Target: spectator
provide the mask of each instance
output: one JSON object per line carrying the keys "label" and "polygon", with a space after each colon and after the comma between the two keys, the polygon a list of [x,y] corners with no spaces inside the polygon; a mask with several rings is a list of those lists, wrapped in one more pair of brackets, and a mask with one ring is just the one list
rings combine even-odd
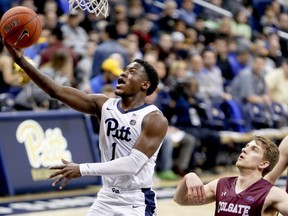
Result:
{"label": "spectator", "polygon": [[273,126],[270,107],[271,105],[271,98],[269,95],[268,89],[265,81],[264,76],[265,57],[261,56],[255,56],[253,60],[252,66],[241,72],[238,76],[234,78],[231,84],[231,93],[234,99],[242,108],[244,116],[248,129],[257,129],[271,127]]}
{"label": "spectator", "polygon": [[116,34],[115,36],[117,40],[122,39],[127,37],[127,36],[130,32],[128,20],[118,20],[115,22],[115,26]]}
{"label": "spectator", "polygon": [[[238,76],[239,72],[245,69],[249,66],[251,58],[250,52],[250,48],[248,45],[239,43],[236,49],[235,56],[232,52],[228,57],[229,61],[231,65],[233,74],[233,79]],[[231,46],[231,43],[230,44]]]}
{"label": "spectator", "polygon": [[173,45],[172,43],[172,47],[174,54],[175,52],[176,58],[177,59],[186,59],[188,55],[188,47],[185,42],[185,35],[181,32],[177,31],[173,31],[171,35]]}
{"label": "spectator", "polygon": [[[183,82],[176,83],[174,88],[170,92],[171,96],[171,100],[168,107],[163,111],[164,115],[170,120],[170,124],[187,133],[193,136],[198,140],[200,140],[200,150],[205,149],[206,160],[201,166],[202,170],[207,172],[217,173],[216,165],[217,165],[216,161],[221,144],[220,141],[220,135],[217,131],[202,127],[199,115],[197,112],[197,107],[202,99],[198,96],[198,92],[197,83],[195,87],[195,78],[191,77]],[[183,92],[178,92],[180,88]]]}
{"label": "spectator", "polygon": [[153,24],[151,21],[147,20],[144,18],[140,18],[136,20],[135,24],[132,28],[132,33],[136,35],[137,35],[139,42],[139,47],[141,51],[145,51],[151,44],[152,43],[151,32],[153,28]]}
{"label": "spectator", "polygon": [[266,46],[265,40],[257,39],[256,39],[253,44],[252,46],[252,50],[251,50],[253,55],[255,56],[259,55],[263,56],[265,61],[264,66],[264,73],[268,73],[275,68],[275,64],[274,61],[267,57],[268,55],[268,50]]}
{"label": "spectator", "polygon": [[278,103],[285,103],[288,107],[288,93],[287,89],[288,83],[288,60],[286,59],[282,62],[282,66],[271,71],[265,76],[265,80],[268,88],[268,92],[271,97],[272,101],[274,101]]}
{"label": "spectator", "polygon": [[268,54],[268,58],[270,58],[274,63],[276,68],[281,67],[283,58],[281,50],[280,43],[278,35],[274,34],[272,34],[268,36],[267,42]]}
{"label": "spectator", "polygon": [[195,74],[196,79],[198,80],[199,88],[203,95],[207,95],[206,98],[209,98],[212,103],[215,102],[222,102],[223,100],[227,100],[231,99],[231,95],[230,94],[225,92],[223,86],[224,86],[223,81],[222,74],[220,69],[216,64],[216,56],[215,52],[212,51],[207,49],[202,52],[203,62],[203,69],[199,74]]}
{"label": "spectator", "polygon": [[[195,137],[182,131],[175,127],[169,126],[168,132],[161,147],[158,155],[156,169],[157,167],[157,175],[160,179],[165,180],[175,180],[179,177],[175,174],[182,175],[187,173],[190,167],[190,161],[196,147],[196,141]],[[164,87],[157,89],[154,93],[146,98],[146,103],[152,103],[157,106],[160,110],[164,110],[167,105],[168,107],[169,99],[169,94]],[[177,146],[178,154],[174,154],[175,146]]]}
{"label": "spectator", "polygon": [[215,30],[212,30],[207,27],[205,23],[206,21],[206,17],[202,14],[198,14],[194,23],[193,27],[197,32],[198,37],[198,41],[205,45],[206,46],[208,45],[215,40],[216,36],[216,34]]}
{"label": "spectator", "polygon": [[115,27],[113,24],[109,24],[105,26],[105,30],[101,32],[101,37],[102,43],[100,43],[97,47],[93,57],[92,72],[92,78],[99,74],[101,71],[101,66],[104,61],[113,53],[120,53],[124,60],[124,66],[125,68],[127,64],[128,66],[129,58],[126,49],[115,40]]}
{"label": "spectator", "polygon": [[97,45],[95,41],[91,40],[90,39],[87,43],[87,45],[85,55],[78,63],[76,68],[76,72],[75,74],[77,82],[77,88],[82,90],[87,93],[91,93],[90,83],[90,79],[92,72],[93,55],[94,55]]}
{"label": "spectator", "polygon": [[181,82],[185,81],[185,80],[188,76],[187,69],[187,65],[185,61],[181,60],[177,60],[173,62],[172,62],[169,69],[169,75],[166,82],[170,87],[174,86],[177,82]]}
{"label": "spectator", "polygon": [[44,16],[45,16],[43,24],[43,28],[46,28],[51,30],[57,27],[61,27],[61,24],[57,15],[56,12],[52,11],[49,11],[44,14]]}
{"label": "spectator", "polygon": [[81,16],[83,12],[80,10],[74,10],[76,11],[69,13],[67,22],[61,26],[61,30],[63,33],[64,39],[63,41],[65,46],[74,50],[75,54],[79,57],[81,57],[85,54],[88,39],[88,35],[86,31],[80,26],[79,25],[81,21]]}
{"label": "spectator", "polygon": [[179,20],[183,20],[188,27],[192,27],[194,22],[195,22],[196,18],[196,13],[194,11],[194,2],[191,0],[183,0],[181,4],[181,8],[179,10]]}
{"label": "spectator", "polygon": [[169,34],[170,33],[175,29],[176,23],[179,18],[179,15],[177,9],[177,4],[175,0],[166,0],[164,3],[164,10],[162,15],[158,21],[158,25],[159,29],[164,32]]}
{"label": "spectator", "polygon": [[101,93],[102,88],[107,84],[110,84],[115,88],[117,84],[117,79],[123,71],[119,66],[119,64],[117,60],[111,58],[107,58],[103,63],[101,67],[101,73],[92,79],[91,78],[90,84],[92,93]]}
{"label": "spectator", "polygon": [[217,54],[217,60],[216,65],[220,68],[223,80],[224,84],[223,82],[224,87],[225,87],[230,84],[234,76],[232,71],[232,67],[229,61],[228,54],[228,47],[227,38],[222,37],[218,37],[215,42],[215,50]]}
{"label": "spectator", "polygon": [[248,15],[246,10],[242,9],[241,9],[235,14],[234,21],[232,24],[232,32],[233,36],[240,37],[242,37],[247,40],[250,41],[250,40],[252,36],[252,30],[248,22]]}
{"label": "spectator", "polygon": [[73,65],[76,66],[77,62],[77,58],[73,50],[70,49],[65,46],[63,42],[63,34],[61,29],[57,27],[53,29],[48,33],[47,40],[48,46],[44,49],[42,51],[40,55],[40,58],[39,67],[41,67],[48,62],[51,61],[52,58],[55,52],[59,49],[64,49],[72,57],[73,61]]}
{"label": "spectator", "polygon": [[229,17],[224,17],[223,19],[219,20],[218,24],[219,26],[217,30],[218,34],[219,35],[223,36],[227,38],[233,38],[232,29],[233,19]]}
{"label": "spectator", "polygon": [[6,50],[2,43],[0,43],[0,94],[2,93],[6,93],[8,92],[14,95],[17,95],[22,88],[23,82],[23,75],[25,74],[19,73],[15,73],[13,69],[14,60],[12,58]]}
{"label": "spectator", "polygon": [[120,3],[116,3],[116,4],[113,8],[112,6],[112,11],[114,12],[110,13],[110,21],[114,23],[116,23],[120,21],[124,21],[128,19],[128,10],[126,5]]}
{"label": "spectator", "polygon": [[278,26],[278,18],[276,13],[273,9],[271,5],[269,5],[265,10],[265,12],[263,16],[262,15],[260,22],[263,33],[268,28],[276,29]]}
{"label": "spectator", "polygon": [[249,103],[269,104],[271,103],[271,99],[268,94],[267,87],[264,78],[264,74],[265,58],[262,56],[255,56],[253,60],[252,66],[243,71],[232,81],[231,88],[231,92],[233,96],[233,98],[242,104]]}
{"label": "spectator", "polygon": [[128,10],[128,15],[129,25],[132,26],[136,23],[136,19],[137,21],[140,17],[144,17],[144,10],[142,5],[141,0],[134,0],[129,2],[129,7],[127,8]]}
{"label": "spectator", "polygon": [[[157,48],[158,52],[158,56],[159,60],[167,61],[168,56],[171,54],[173,46],[172,38],[170,34],[164,33],[160,35],[159,42]],[[165,63],[167,63],[166,61]]]}
{"label": "spectator", "polygon": [[[288,14],[286,13],[281,13],[279,16],[279,25],[278,30],[282,31],[286,33],[288,33]],[[285,38],[280,38],[280,43],[281,51],[283,56],[288,56],[288,46],[287,39]]]}

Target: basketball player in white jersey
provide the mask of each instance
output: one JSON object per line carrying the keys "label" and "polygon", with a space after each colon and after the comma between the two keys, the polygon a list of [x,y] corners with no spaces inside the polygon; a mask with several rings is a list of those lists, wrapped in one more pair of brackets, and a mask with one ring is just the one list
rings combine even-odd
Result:
{"label": "basketball player in white jersey", "polygon": [[53,98],[58,99],[72,108],[81,112],[97,116],[100,121],[100,137],[101,163],[89,163],[77,164],[63,160],[63,165],[52,167],[50,168],[56,170],[49,178],[57,177],[53,184],[54,186],[60,183],[60,190],[73,178],[84,176],[102,176],[103,186],[99,192],[95,201],[89,210],[88,216],[122,215],[129,216],[141,216],[156,215],[156,205],[155,194],[152,189],[152,180],[156,158],[163,139],[167,132],[168,124],[166,119],[158,109],[153,105],[149,105],[144,102],[146,96],[152,94],[156,88],[159,80],[156,72],[153,67],[143,60],[135,60],[129,64],[119,78],[115,93],[119,98],[109,98],[101,94],[87,94],[79,90],[69,87],[59,85],[32,66],[22,55],[22,50],[16,50],[4,42],[15,61],[28,75],[37,85]]}

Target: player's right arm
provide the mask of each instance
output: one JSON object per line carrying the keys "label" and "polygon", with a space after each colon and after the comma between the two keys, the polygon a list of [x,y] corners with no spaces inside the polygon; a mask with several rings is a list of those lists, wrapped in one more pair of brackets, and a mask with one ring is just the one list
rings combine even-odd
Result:
{"label": "player's right arm", "polygon": [[174,201],[180,205],[202,205],[210,203],[216,200],[216,189],[218,181],[218,179],[214,180],[209,183],[205,185],[202,182],[198,176],[194,173],[187,173],[183,178],[178,185],[176,191],[174,195]]}
{"label": "player's right arm", "polygon": [[271,172],[268,173],[264,178],[272,183],[275,183],[278,178],[282,175],[285,169],[287,169],[288,163],[288,136],[286,136],[282,141],[279,146],[279,150],[280,154],[279,160],[278,162]]}
{"label": "player's right arm", "polygon": [[62,86],[56,83],[54,80],[42,73],[25,59],[22,54],[24,52],[21,50],[15,49],[8,44],[4,40],[4,44],[8,50],[11,54],[14,60],[26,73],[30,77],[32,81],[44,91],[51,97],[61,101],[70,107],[78,111],[89,114],[100,116],[101,108],[104,102],[108,99],[106,96],[98,94],[89,95],[77,89],[70,87],[66,86]]}

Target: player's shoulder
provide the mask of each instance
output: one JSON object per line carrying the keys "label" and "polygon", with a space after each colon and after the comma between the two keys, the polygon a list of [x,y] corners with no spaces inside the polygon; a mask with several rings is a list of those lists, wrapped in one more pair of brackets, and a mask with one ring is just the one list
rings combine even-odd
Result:
{"label": "player's shoulder", "polygon": [[162,112],[158,109],[154,110],[149,113],[144,117],[147,118],[151,120],[162,120],[167,121],[166,117],[164,116]]}
{"label": "player's shoulder", "polygon": [[149,125],[149,127],[159,126],[162,127],[167,127],[168,129],[168,121],[166,117],[164,116],[160,110],[154,110],[149,113],[144,117],[143,122],[144,124]]}

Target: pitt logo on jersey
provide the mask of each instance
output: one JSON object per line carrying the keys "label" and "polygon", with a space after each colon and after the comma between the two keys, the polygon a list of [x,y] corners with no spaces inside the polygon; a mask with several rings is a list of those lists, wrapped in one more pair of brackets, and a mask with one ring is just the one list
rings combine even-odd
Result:
{"label": "pitt logo on jersey", "polygon": [[105,124],[107,125],[107,129],[106,134],[108,136],[112,135],[111,136],[121,140],[127,141],[131,141],[130,134],[131,136],[130,127],[124,127],[126,126],[119,127],[119,124],[117,120],[113,118],[108,118],[107,120],[106,118]]}

